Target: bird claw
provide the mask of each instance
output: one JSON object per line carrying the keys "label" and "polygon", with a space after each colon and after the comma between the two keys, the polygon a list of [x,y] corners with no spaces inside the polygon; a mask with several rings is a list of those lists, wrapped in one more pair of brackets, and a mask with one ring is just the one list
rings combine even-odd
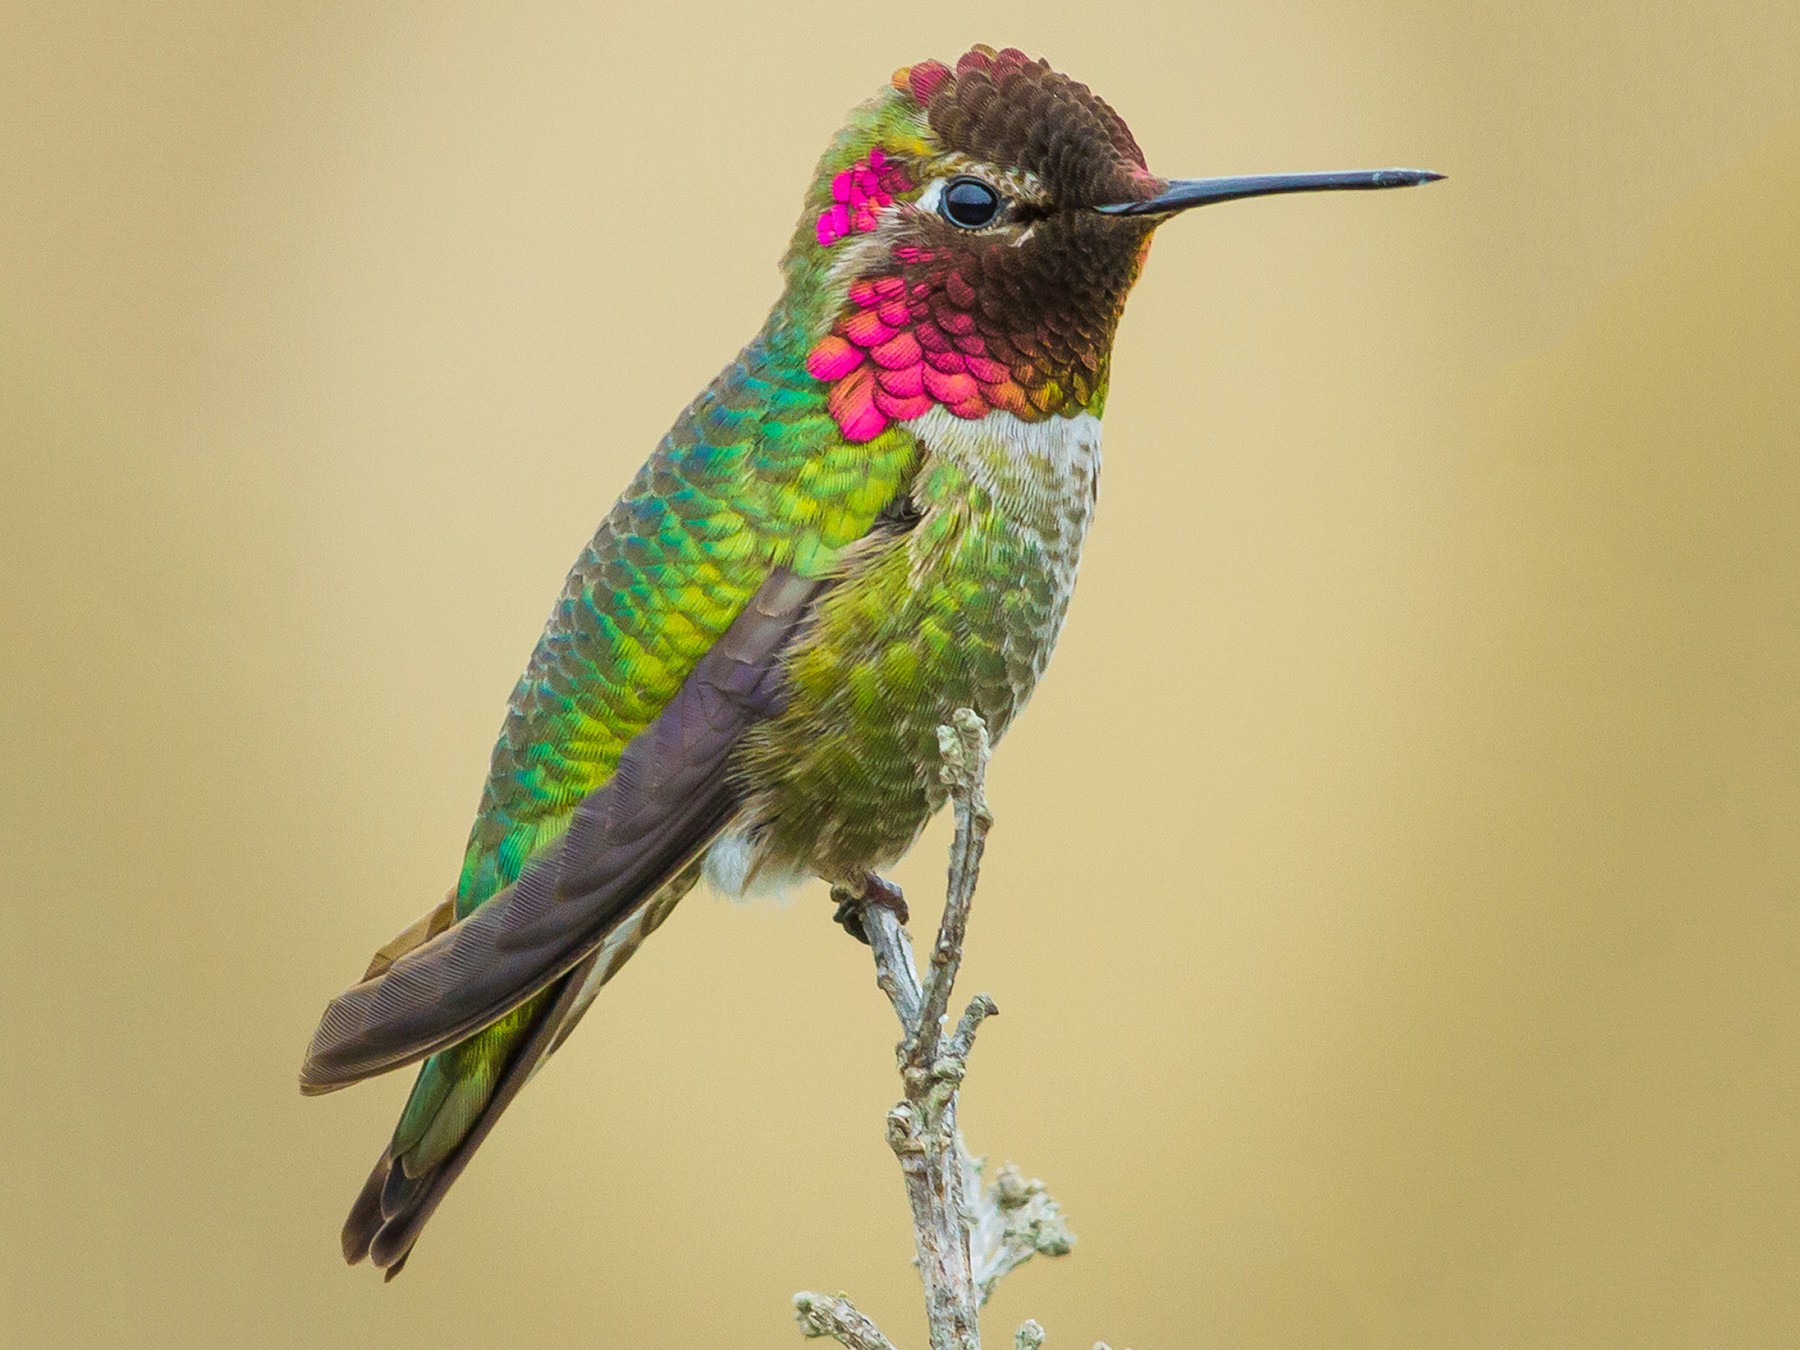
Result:
{"label": "bird claw", "polygon": [[886,908],[893,912],[902,925],[908,924],[910,916],[909,908],[899,887],[877,876],[869,875],[863,879],[860,894],[843,887],[833,887],[832,898],[838,902],[832,919],[865,946],[870,942],[864,920],[865,910],[873,905]]}

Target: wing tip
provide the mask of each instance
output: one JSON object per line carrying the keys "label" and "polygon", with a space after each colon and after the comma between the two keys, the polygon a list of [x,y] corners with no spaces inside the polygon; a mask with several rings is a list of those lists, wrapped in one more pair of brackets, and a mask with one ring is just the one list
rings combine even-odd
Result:
{"label": "wing tip", "polygon": [[297,1084],[302,1097],[318,1097],[338,1091],[347,1086],[353,1081],[323,1072],[310,1054],[297,1075]]}

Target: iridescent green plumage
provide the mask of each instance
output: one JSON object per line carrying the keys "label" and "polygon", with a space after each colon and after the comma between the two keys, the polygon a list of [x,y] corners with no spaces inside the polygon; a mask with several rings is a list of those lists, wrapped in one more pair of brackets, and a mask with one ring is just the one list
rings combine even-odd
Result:
{"label": "iridescent green plumage", "polygon": [[424,1060],[397,1128],[344,1226],[345,1255],[399,1271],[426,1220],[508,1102],[581,1017],[595,994],[705,871],[725,890],[817,877],[855,892],[906,850],[939,804],[935,728],[969,705],[1001,736],[1042,675],[1066,612],[1098,482],[1099,433],[1115,329],[1157,222],[1197,201],[1243,194],[1240,184],[1156,179],[1122,120],[1089,90],[1016,51],[974,48],[951,69],[933,61],[906,69],[852,117],[822,160],[784,265],[785,289],[763,330],[679,418],[578,559],[512,698],[451,901],[381,950],[364,979],[328,1006],[301,1073],[313,1093]]}
{"label": "iridescent green plumage", "polygon": [[898,859],[944,799],[936,771],[936,731],[957,707],[973,707],[999,739],[1043,673],[1067,608],[1098,479],[1098,422],[1083,414],[1011,438],[986,425],[926,418],[920,467],[907,493],[914,523],[854,558],[844,582],[819,601],[815,628],[799,643],[787,666],[794,692],[789,709],[752,731],[741,763],[750,792],[744,830],[761,833],[764,866],[854,887],[861,877]]}
{"label": "iridescent green plumage", "polygon": [[[753,343],[686,411],[607,517],[573,569],[510,703],[454,898],[459,919],[517,878],[524,861],[561,835],[577,803],[609,778],[626,744],[653,721],[695,665],[776,566],[811,575],[832,568],[841,549],[863,537],[911,472],[917,454],[912,436],[896,428],[878,444],[847,447],[827,413],[822,393],[777,324],[773,335]],[[472,1039],[428,1059],[395,1134],[394,1154],[412,1176],[439,1164],[478,1113],[511,1046],[541,1008],[541,994]]]}

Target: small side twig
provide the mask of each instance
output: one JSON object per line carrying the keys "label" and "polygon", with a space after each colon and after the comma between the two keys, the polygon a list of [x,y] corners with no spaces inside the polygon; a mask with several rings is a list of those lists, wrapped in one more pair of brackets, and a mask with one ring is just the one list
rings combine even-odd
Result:
{"label": "small side twig", "polygon": [[[897,1054],[905,1095],[887,1114],[888,1141],[900,1162],[914,1221],[916,1257],[925,1291],[931,1350],[979,1350],[979,1311],[1001,1278],[1035,1254],[1062,1255],[1074,1240],[1041,1182],[1027,1182],[1015,1167],[1005,1166],[984,1186],[983,1163],[970,1159],[957,1125],[958,1093],[978,1029],[999,1010],[988,994],[976,995],[946,1036],[949,1009],[988,831],[993,823],[982,788],[990,748],[985,724],[973,711],[959,708],[951,725],[938,728],[942,780],[956,813],[946,903],[922,982],[909,935],[891,906],[865,906],[862,921],[877,967],[877,982],[894,1007],[903,1031]],[[894,1350],[876,1326],[843,1297],[804,1293],[794,1299],[804,1334],[831,1337],[852,1350]],[[1028,1321],[1014,1337],[1018,1350],[1036,1350],[1043,1342],[1042,1327]]]}
{"label": "small side twig", "polygon": [[847,1296],[801,1293],[794,1296],[795,1315],[804,1336],[810,1339],[829,1337],[852,1350],[896,1350],[873,1321],[854,1307]]}
{"label": "small side twig", "polygon": [[981,1185],[987,1160],[976,1159],[969,1163],[970,1173],[964,1189],[979,1196],[970,1236],[972,1259],[980,1302],[985,1304],[1003,1277],[1036,1255],[1061,1256],[1071,1251],[1074,1240],[1058,1205],[1040,1179],[1027,1180],[1015,1164],[1003,1164],[989,1185]]}
{"label": "small side twig", "polygon": [[883,907],[873,907],[864,911],[863,923],[877,967],[877,984],[888,997],[901,1023],[903,1036],[910,1040],[918,1023],[924,996],[916,971],[912,943],[909,933],[892,911]]}

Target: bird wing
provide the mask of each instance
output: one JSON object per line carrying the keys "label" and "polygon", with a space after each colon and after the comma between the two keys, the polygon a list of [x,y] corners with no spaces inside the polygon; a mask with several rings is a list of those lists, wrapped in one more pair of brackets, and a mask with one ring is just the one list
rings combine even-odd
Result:
{"label": "bird wing", "polygon": [[624,918],[671,874],[678,872],[709,844],[736,806],[728,762],[745,729],[781,709],[780,658],[822,582],[781,569],[772,575],[719,641],[703,657],[658,717],[628,745],[609,781],[582,800],[563,838],[527,863],[517,879],[464,918],[400,954],[374,976],[341,993],[324,1012],[300,1073],[303,1092],[319,1094],[408,1064],[465,1039],[538,993],[593,953]]}

